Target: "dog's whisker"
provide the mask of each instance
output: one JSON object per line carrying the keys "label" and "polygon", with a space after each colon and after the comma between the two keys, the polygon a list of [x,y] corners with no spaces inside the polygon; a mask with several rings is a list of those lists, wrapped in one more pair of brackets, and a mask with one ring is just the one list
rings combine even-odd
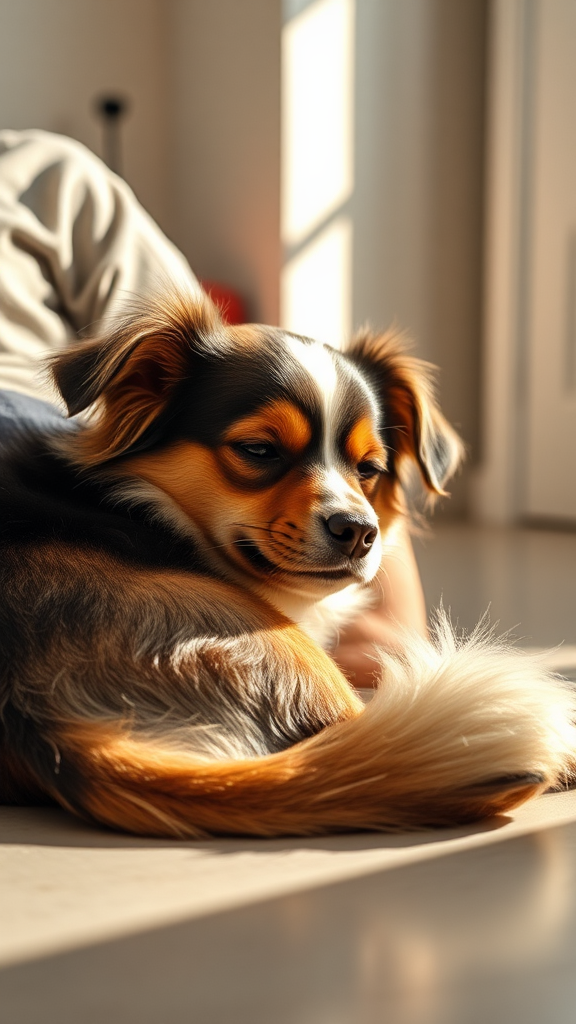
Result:
{"label": "dog's whisker", "polygon": [[256,524],[242,523],[234,523],[231,525],[247,529],[258,530],[261,532],[265,532],[269,534],[274,534],[288,538],[288,539],[292,539],[291,535],[286,533],[285,531],[281,531],[268,526],[264,526]]}
{"label": "dog's whisker", "polygon": [[402,432],[407,433],[407,428],[405,424],[394,424],[392,425],[386,424],[386,429],[391,430],[397,430]]}

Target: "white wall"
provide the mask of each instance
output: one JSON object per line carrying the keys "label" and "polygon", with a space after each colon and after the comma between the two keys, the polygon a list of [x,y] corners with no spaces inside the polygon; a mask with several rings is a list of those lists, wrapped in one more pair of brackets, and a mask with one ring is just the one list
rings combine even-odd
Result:
{"label": "white wall", "polygon": [[375,4],[372,0],[357,0],[356,81],[355,121],[356,125],[355,191],[352,206],[354,225],[353,292],[354,320],[357,325],[365,320],[382,328],[394,321],[412,334],[422,355],[430,355],[428,237],[430,229],[430,171],[433,140],[431,79],[433,50],[434,5],[428,0],[384,0]]}
{"label": "white wall", "polygon": [[[481,340],[485,58],[487,3],[480,0],[357,0],[356,95],[356,187],[352,205],[355,245],[353,261],[353,315],[356,325],[367,320],[380,327],[395,321],[413,336],[418,354],[440,366],[441,403],[449,419],[456,424],[470,448],[470,464],[477,458],[479,437],[479,373]],[[467,474],[450,487],[454,495],[448,510],[461,515],[467,507]]]}
{"label": "white wall", "polygon": [[0,125],[13,128],[36,127],[71,135],[101,154],[101,129],[92,107],[94,98],[104,92],[120,93],[132,99],[132,110],[125,123],[124,169],[126,177],[143,203],[160,222],[166,222],[169,179],[166,151],[166,65],[165,31],[162,0],[0,0]]}
{"label": "white wall", "polygon": [[246,297],[250,318],[277,324],[279,311],[280,237],[280,0],[171,0],[169,25],[171,117],[174,177],[172,196],[172,236],[201,278],[216,278],[236,287]]}

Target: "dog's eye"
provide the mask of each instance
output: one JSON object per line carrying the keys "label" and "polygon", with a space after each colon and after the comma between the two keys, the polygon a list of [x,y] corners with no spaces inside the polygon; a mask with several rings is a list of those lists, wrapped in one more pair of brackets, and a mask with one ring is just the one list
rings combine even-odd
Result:
{"label": "dog's eye", "polygon": [[359,475],[361,479],[370,479],[378,475],[383,472],[383,468],[376,464],[368,461],[364,461],[358,464],[357,469]]}
{"label": "dog's eye", "polygon": [[243,456],[256,461],[265,462],[275,461],[279,458],[279,454],[275,447],[271,444],[266,442],[254,442],[252,443],[242,443],[237,445],[237,449]]}

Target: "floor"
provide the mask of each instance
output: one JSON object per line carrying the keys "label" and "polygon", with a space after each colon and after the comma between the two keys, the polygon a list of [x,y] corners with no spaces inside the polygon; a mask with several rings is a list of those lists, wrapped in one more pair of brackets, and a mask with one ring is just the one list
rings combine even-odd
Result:
{"label": "floor", "polygon": [[[311,840],[180,843],[127,838],[88,828],[59,810],[0,808],[0,1019],[3,1024],[296,1024],[381,1024],[573,1024],[576,1019],[576,792],[547,795],[506,819],[450,832],[396,836],[358,835]],[[555,666],[576,675],[576,534],[488,531],[445,525],[417,548],[427,597],[432,606],[442,597],[462,626],[472,626],[491,601],[491,614],[505,631],[512,628],[526,646],[555,647],[550,657]]]}
{"label": "floor", "polygon": [[[473,528],[463,524],[445,524],[433,528],[429,534],[415,540],[415,546],[429,608],[434,608],[442,601],[451,610],[454,620],[467,629],[471,629],[486,611],[502,632],[510,631],[522,646],[556,647],[576,645],[576,532],[556,532],[537,529],[506,530]],[[570,652],[567,659],[570,664],[574,655]]]}

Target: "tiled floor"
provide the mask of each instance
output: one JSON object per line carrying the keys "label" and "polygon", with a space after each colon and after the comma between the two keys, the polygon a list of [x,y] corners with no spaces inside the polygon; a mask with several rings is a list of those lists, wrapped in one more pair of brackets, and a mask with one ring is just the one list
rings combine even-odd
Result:
{"label": "tiled floor", "polygon": [[[134,839],[90,829],[57,810],[0,808],[0,1018],[3,1024],[293,1024],[575,1024],[576,1018],[576,792],[545,796],[505,820],[459,831],[403,836],[362,835],[313,840],[176,843]],[[471,627],[491,600],[493,617],[535,646],[565,645],[556,656],[567,667],[576,665],[576,534],[506,533],[444,527],[418,551],[428,599],[436,604],[441,593],[462,625]]]}

